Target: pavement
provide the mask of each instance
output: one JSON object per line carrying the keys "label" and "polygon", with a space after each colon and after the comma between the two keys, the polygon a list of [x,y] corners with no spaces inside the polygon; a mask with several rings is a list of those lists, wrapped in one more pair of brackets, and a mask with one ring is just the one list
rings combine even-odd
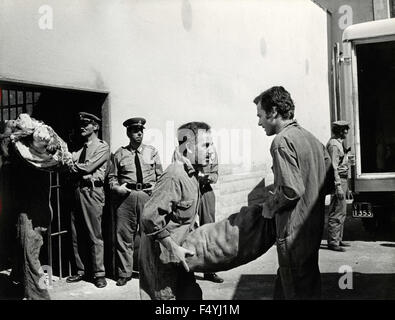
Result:
{"label": "pavement", "polygon": [[[395,299],[395,233],[387,234],[381,234],[374,236],[364,233],[360,219],[355,219],[347,216],[345,238],[352,246],[345,252],[335,252],[326,249],[326,241],[322,241],[319,264],[322,276],[322,299]],[[221,284],[205,281],[201,273],[196,274],[197,280],[202,289],[204,300],[241,300],[245,299],[258,300],[268,300],[272,299],[275,277],[278,266],[276,249],[274,245],[269,251],[259,258],[247,264],[225,272],[218,273],[225,281]],[[65,279],[54,279],[53,287],[49,290],[52,300],[139,300],[138,279],[133,279],[124,286],[117,287],[114,280],[107,279],[108,283],[107,287],[99,289],[89,282],[83,281],[71,284],[65,282]],[[8,278],[9,271],[2,271],[0,275],[0,299],[12,299],[11,295],[1,294],[1,288],[5,288]],[[395,230],[392,226],[391,230]]]}

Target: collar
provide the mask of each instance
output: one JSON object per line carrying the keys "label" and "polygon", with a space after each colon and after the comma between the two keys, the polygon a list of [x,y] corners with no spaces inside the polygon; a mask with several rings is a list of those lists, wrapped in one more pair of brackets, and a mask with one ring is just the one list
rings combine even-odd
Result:
{"label": "collar", "polygon": [[183,164],[185,170],[188,174],[189,175],[194,175],[198,173],[196,171],[189,159],[182,155],[180,151],[179,152],[179,147],[176,147],[175,151],[174,151],[172,159],[172,163],[176,163],[177,162]]}
{"label": "collar", "polygon": [[137,151],[138,153],[142,153],[143,149],[144,149],[144,145],[142,143],[137,149],[133,149],[131,145],[129,144],[126,146],[122,148],[129,150],[130,152],[134,152]]}
{"label": "collar", "polygon": [[92,144],[96,143],[99,139],[100,138],[97,137],[93,138],[93,139],[89,141],[84,143],[84,145],[88,147],[89,146]]}
{"label": "collar", "polygon": [[335,140],[341,144],[343,144],[344,140],[345,139],[338,138],[340,137],[332,136],[331,139],[334,140]]}
{"label": "collar", "polygon": [[298,126],[297,120],[295,119],[291,120],[290,122],[283,126],[283,127],[280,132],[286,128],[293,126]]}

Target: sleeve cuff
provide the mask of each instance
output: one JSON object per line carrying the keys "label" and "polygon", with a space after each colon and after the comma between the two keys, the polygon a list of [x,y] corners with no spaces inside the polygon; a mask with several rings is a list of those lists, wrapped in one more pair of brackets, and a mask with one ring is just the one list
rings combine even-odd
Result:
{"label": "sleeve cuff", "polygon": [[164,229],[160,230],[160,231],[149,234],[146,235],[153,238],[156,240],[160,240],[169,236],[170,236],[170,234],[168,230],[167,229]]}

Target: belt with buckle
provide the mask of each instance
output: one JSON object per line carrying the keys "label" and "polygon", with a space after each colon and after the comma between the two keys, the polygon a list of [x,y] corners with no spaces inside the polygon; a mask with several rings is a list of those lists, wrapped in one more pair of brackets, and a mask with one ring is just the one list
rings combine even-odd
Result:
{"label": "belt with buckle", "polygon": [[97,180],[92,181],[90,180],[82,180],[79,182],[79,186],[82,187],[103,187],[104,185],[103,181]]}
{"label": "belt with buckle", "polygon": [[129,183],[125,186],[129,189],[138,191],[150,188],[152,185],[150,183],[144,184],[146,183]]}

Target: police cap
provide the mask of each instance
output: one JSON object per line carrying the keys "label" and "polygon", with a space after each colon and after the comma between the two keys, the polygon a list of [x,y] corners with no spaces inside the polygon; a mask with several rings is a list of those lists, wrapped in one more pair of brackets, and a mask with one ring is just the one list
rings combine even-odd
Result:
{"label": "police cap", "polygon": [[98,117],[92,114],[85,112],[79,112],[78,114],[80,122],[81,121],[94,121],[99,124],[100,122],[101,124],[101,119]]}
{"label": "police cap", "polygon": [[340,120],[336,121],[332,123],[333,127],[350,127],[350,122],[348,121],[343,120]]}
{"label": "police cap", "polygon": [[141,128],[145,129],[144,125],[146,122],[146,120],[144,118],[140,117],[133,117],[135,118],[131,118],[123,122],[123,126],[128,128],[131,127],[143,127]]}

